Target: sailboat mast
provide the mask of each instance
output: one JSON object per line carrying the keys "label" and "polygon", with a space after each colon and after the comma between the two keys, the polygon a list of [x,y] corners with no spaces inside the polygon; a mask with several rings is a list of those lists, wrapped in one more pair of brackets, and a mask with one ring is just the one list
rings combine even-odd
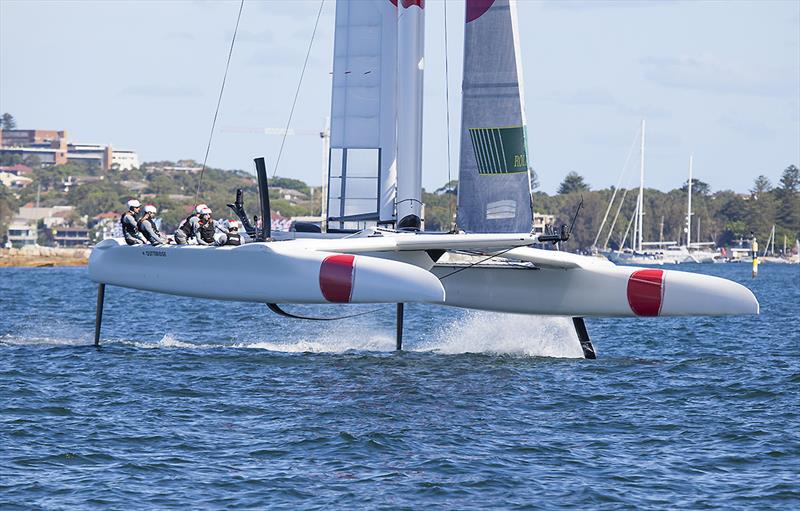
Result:
{"label": "sailboat mast", "polygon": [[422,227],[421,176],[422,154],[423,103],[424,49],[424,0],[404,0],[397,2],[398,21],[397,68],[398,105],[397,115],[397,228],[418,230]]}
{"label": "sailboat mast", "polygon": [[688,249],[691,245],[691,230],[692,208],[692,196],[693,164],[693,155],[690,155],[689,160],[689,167],[688,190],[688,195],[687,218],[687,236],[686,243]]}
{"label": "sailboat mast", "polygon": [[640,159],[640,184],[638,200],[638,216],[637,220],[638,234],[638,251],[642,252],[643,232],[643,226],[642,222],[643,218],[643,201],[644,179],[645,131],[645,120],[643,119],[641,123],[641,136]]}

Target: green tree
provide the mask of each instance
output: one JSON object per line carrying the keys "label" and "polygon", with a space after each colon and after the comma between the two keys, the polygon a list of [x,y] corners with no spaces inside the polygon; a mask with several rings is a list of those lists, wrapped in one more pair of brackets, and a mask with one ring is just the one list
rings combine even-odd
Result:
{"label": "green tree", "polygon": [[22,156],[18,154],[11,154],[5,153],[0,155],[0,165],[6,166],[6,165],[10,166],[15,165],[22,162]]}
{"label": "green tree", "polygon": [[558,193],[562,195],[571,193],[589,191],[589,186],[584,182],[584,178],[574,171],[570,171],[559,186]]}
{"label": "green tree", "polygon": [[776,203],[772,190],[772,185],[768,178],[764,175],[760,175],[755,179],[753,188],[750,190],[751,194],[747,210],[748,212],[748,220],[751,229],[759,238],[764,239],[768,236],[775,221]]}
{"label": "green tree", "polygon": [[800,234],[800,169],[794,165],[789,165],[783,172],[780,185],[775,191],[776,198],[778,205],[777,219],[781,226],[794,233],[795,238]]}
{"label": "green tree", "polygon": [[18,207],[18,202],[12,192],[0,182],[0,236],[5,236],[8,225],[16,212]]}
{"label": "green tree", "polygon": [[277,176],[269,179],[269,186],[271,187],[291,189],[299,191],[303,193],[308,194],[309,192],[309,188],[307,184],[301,180],[290,178],[286,178]]}
{"label": "green tree", "polygon": [[[693,195],[707,196],[711,194],[711,189],[709,184],[693,177],[692,182],[692,191]],[[681,191],[686,192],[688,191],[688,179],[681,188]]]}
{"label": "green tree", "polygon": [[7,112],[2,115],[0,119],[0,128],[7,130],[12,130],[16,128],[16,122],[14,116]]}

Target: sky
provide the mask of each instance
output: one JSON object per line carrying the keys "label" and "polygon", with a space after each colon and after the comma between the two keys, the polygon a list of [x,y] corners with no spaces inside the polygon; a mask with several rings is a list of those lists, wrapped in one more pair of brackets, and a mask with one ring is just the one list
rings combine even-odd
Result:
{"label": "sky", "polygon": [[[686,182],[689,154],[694,158],[694,177],[710,183],[712,190],[729,189],[746,193],[759,173],[777,184],[784,167],[800,164],[800,1],[519,1],[518,8],[530,161],[538,173],[541,190],[553,194],[568,171],[579,172],[594,189],[616,185],[624,168],[623,184],[638,184],[638,148],[634,148],[641,119],[646,119],[645,186],[668,191]],[[71,140],[138,151],[141,161],[203,159],[239,5],[239,1],[74,1],[0,0],[0,112],[12,112],[20,129],[67,129]],[[246,1],[208,162],[213,167],[252,170],[252,158],[265,155],[269,170],[274,170],[282,137],[246,132],[248,128],[285,127],[320,4],[320,0]],[[451,175],[457,177],[463,39],[464,2],[427,0],[423,186],[432,191],[448,180],[445,83],[450,90]],[[329,113],[333,46],[334,0],[325,0],[291,127],[313,132],[287,137],[277,174],[320,185],[323,174],[322,141],[312,133],[321,129]],[[445,22],[448,34],[447,52],[444,43]],[[445,80],[445,54],[450,78]]]}

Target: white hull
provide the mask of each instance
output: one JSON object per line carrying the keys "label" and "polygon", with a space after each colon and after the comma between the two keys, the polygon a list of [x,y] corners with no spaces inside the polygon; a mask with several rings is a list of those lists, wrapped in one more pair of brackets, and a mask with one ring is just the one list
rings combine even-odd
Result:
{"label": "white hull", "polygon": [[[759,305],[752,293],[742,285],[715,277],[674,271],[618,266],[591,257],[527,248],[527,236],[482,237],[478,235],[401,235],[394,236],[254,243],[238,247],[165,246],[127,246],[117,239],[103,241],[93,250],[89,263],[89,276],[94,282],[184,296],[263,303],[385,303],[424,302],[484,310],[538,315],[597,316],[659,316],[757,314]],[[523,245],[503,253],[508,262],[476,264],[448,253],[435,267],[427,252],[443,245],[483,247]]]}
{"label": "white hull", "polygon": [[[224,300],[266,303],[338,303],[442,302],[444,295],[442,285],[430,272],[411,264],[361,255],[346,255],[303,249],[292,249],[291,242],[255,243],[234,247],[124,245],[119,239],[109,239],[98,244],[92,252],[89,262],[89,276],[94,282],[176,295]],[[347,258],[343,269],[334,265],[337,256]]]}
{"label": "white hull", "polygon": [[752,292],[740,284],[716,277],[676,271],[607,265],[599,265],[582,268],[556,269],[527,267],[523,265],[477,265],[446,276],[464,265],[443,265],[434,266],[433,272],[441,278],[446,292],[445,304],[458,307],[525,314],[598,317],[609,316],[664,316],[758,314],[759,306]]}

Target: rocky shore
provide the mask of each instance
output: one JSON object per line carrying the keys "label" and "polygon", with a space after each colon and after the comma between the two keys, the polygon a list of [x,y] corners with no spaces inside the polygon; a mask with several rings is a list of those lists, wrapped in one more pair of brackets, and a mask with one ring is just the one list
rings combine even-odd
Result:
{"label": "rocky shore", "polygon": [[83,266],[87,264],[91,249],[85,248],[63,248],[32,246],[27,246],[22,248],[0,249],[0,267],[44,267],[67,266]]}

